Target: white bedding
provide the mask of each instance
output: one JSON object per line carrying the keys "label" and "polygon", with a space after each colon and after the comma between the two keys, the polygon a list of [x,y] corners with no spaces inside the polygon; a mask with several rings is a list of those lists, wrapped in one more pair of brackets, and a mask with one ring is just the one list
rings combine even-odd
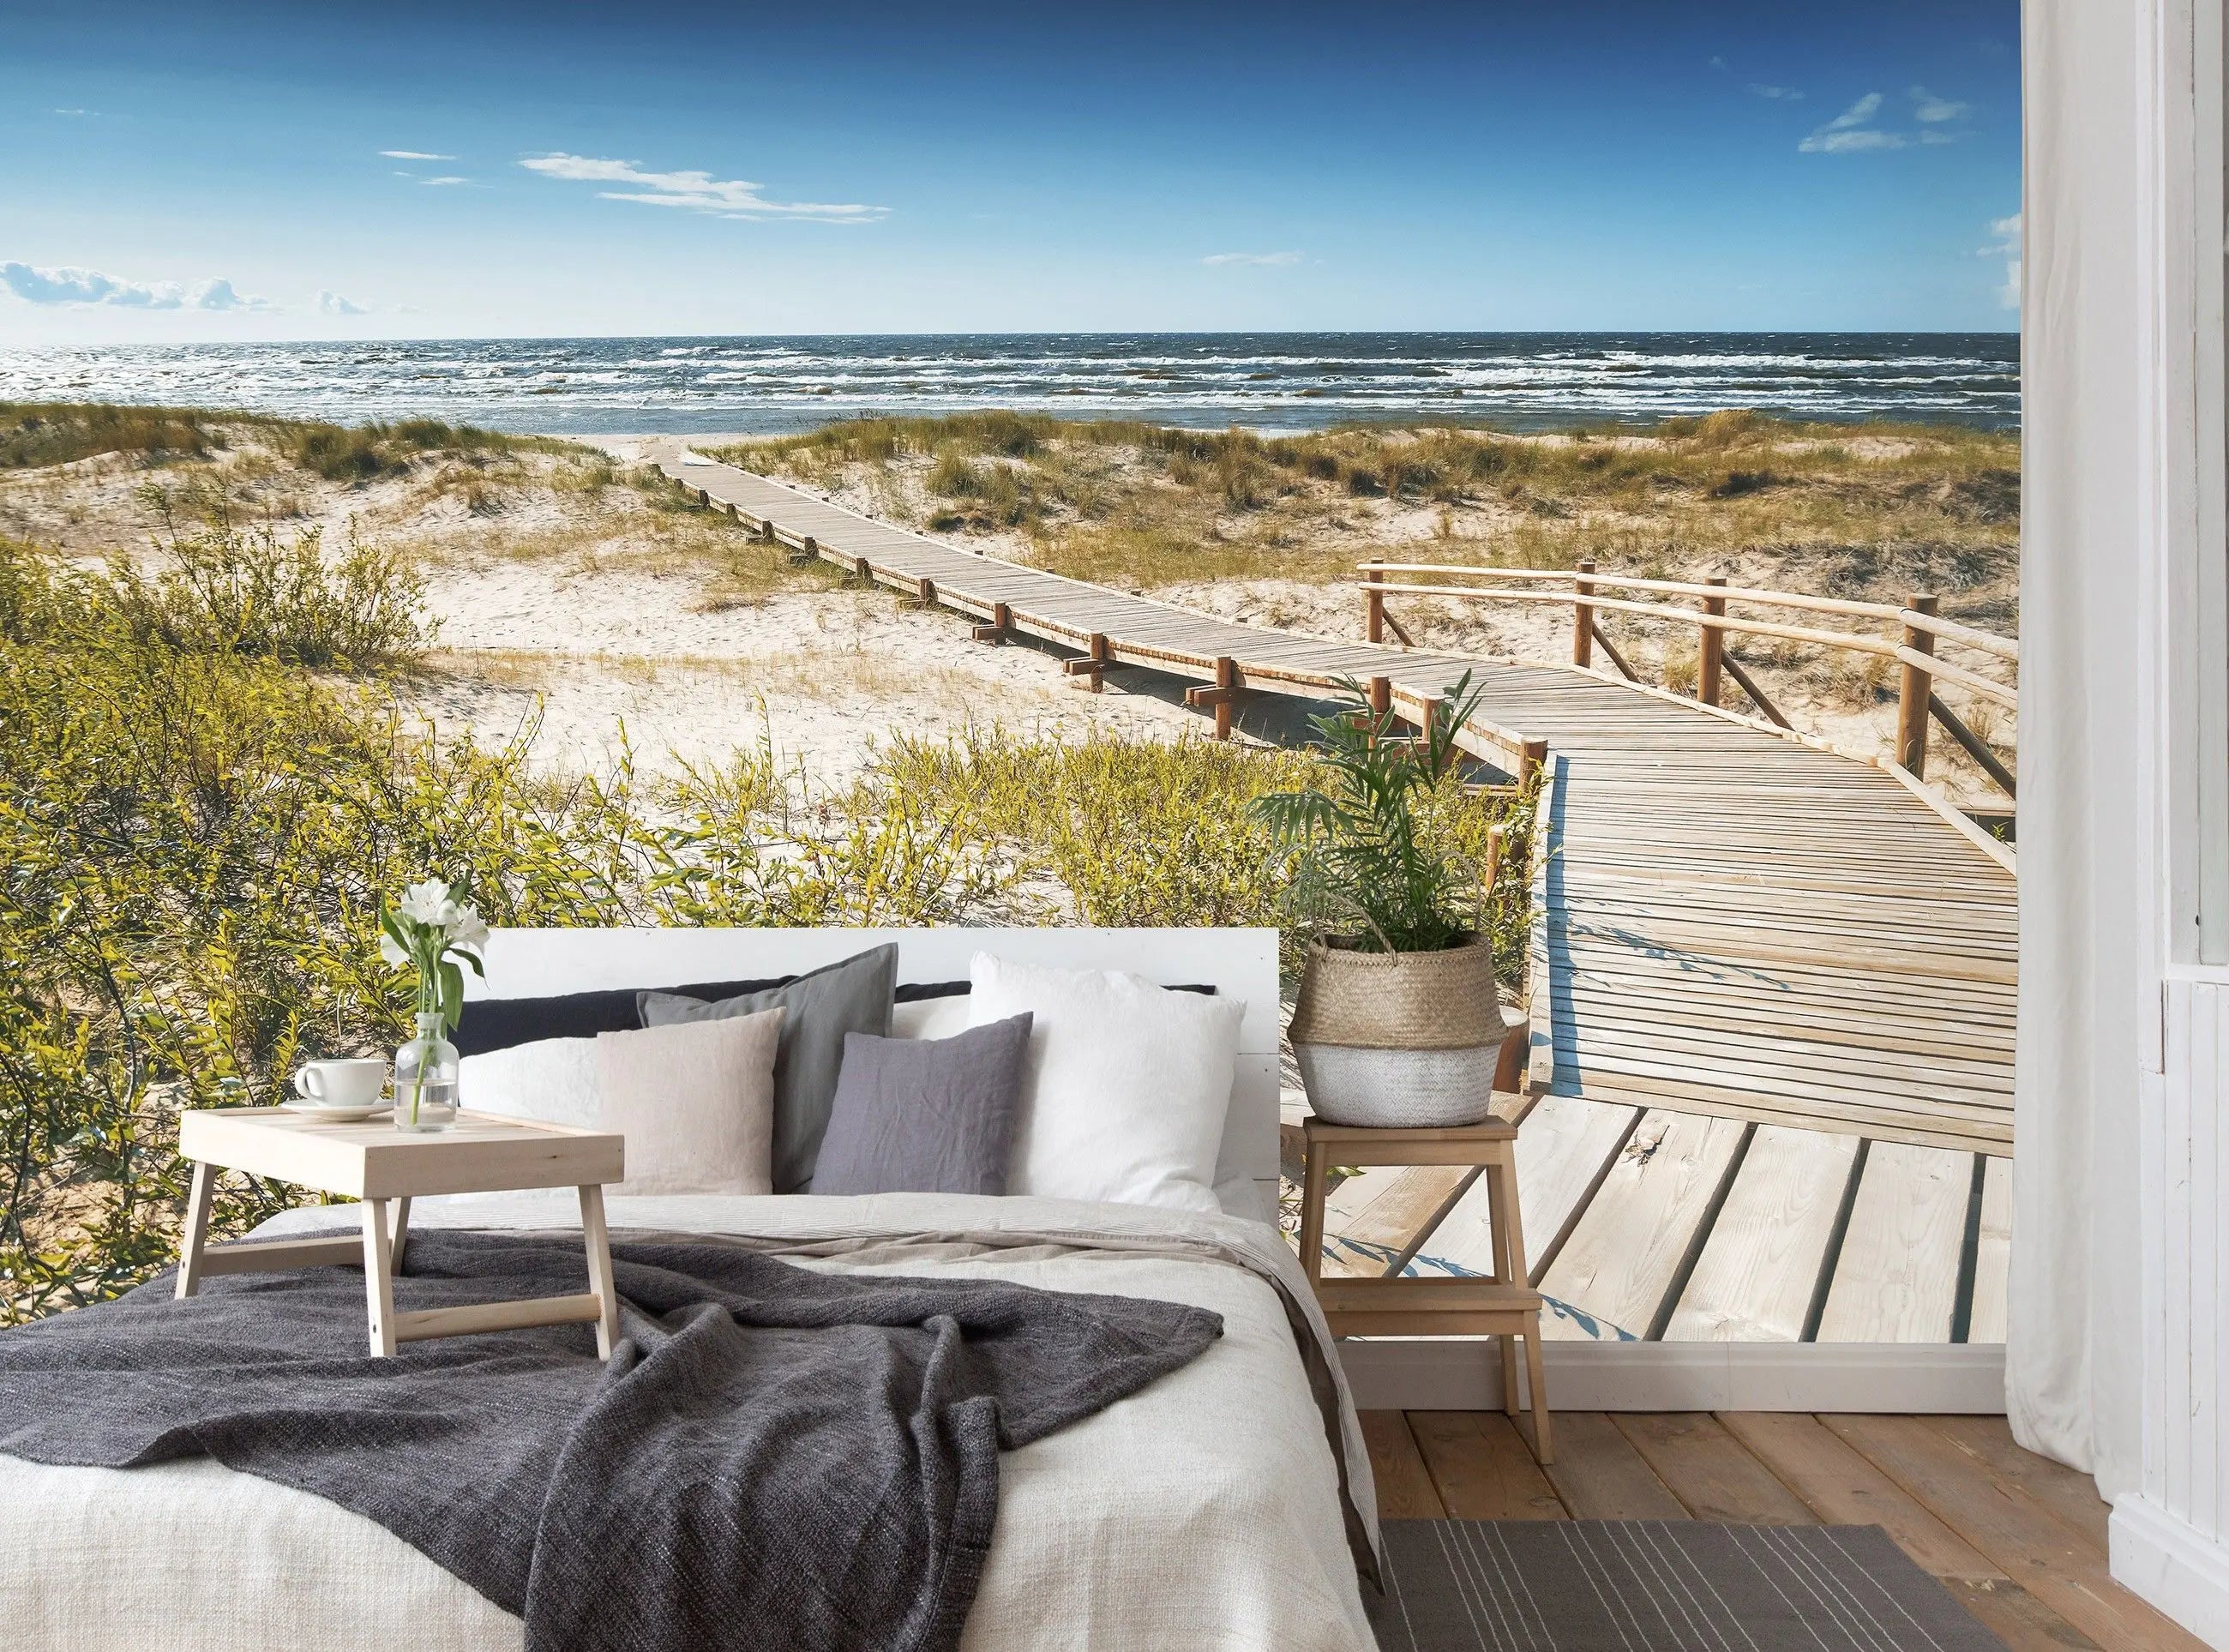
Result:
{"label": "white bedding", "polygon": [[[1224,1335],[1195,1362],[1102,1413],[1001,1459],[1001,1495],[992,1549],[963,1644],[973,1652],[1064,1648],[1353,1649],[1374,1645],[1361,1605],[1336,1461],[1281,1297],[1262,1274],[1282,1278],[1320,1339],[1323,1324],[1289,1248],[1265,1225],[1232,1217],[1030,1199],[907,1194],[853,1199],[703,1197],[613,1199],[613,1228],[746,1234],[802,1241],[889,1235],[912,1243],[805,1260],[807,1266],[1000,1277],[1051,1289],[1149,1296],[1212,1308],[1225,1318]],[[45,1468],[0,1455],[0,1617],[10,1647],[202,1652],[406,1644],[431,1652],[513,1652],[524,1637],[515,1619],[373,1522],[320,1499],[198,1460],[137,1470]],[[427,1200],[413,1212],[413,1225],[576,1227],[568,1190]],[[1359,1427],[1342,1385],[1338,1401],[1351,1500],[1375,1543],[1374,1495]],[[289,1212],[261,1230],[270,1234],[333,1225],[338,1212]]]}

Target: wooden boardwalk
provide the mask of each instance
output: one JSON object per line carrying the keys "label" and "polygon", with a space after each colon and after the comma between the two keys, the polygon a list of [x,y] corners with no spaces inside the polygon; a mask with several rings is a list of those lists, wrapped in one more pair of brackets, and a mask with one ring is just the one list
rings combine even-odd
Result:
{"label": "wooden boardwalk", "polygon": [[[686,488],[792,545],[930,601],[1108,661],[1246,691],[1318,697],[1340,677],[1391,678],[1396,708],[1415,717],[1467,670],[1484,686],[1483,718],[1467,742],[1479,756],[1513,770],[1530,742],[1546,742],[1532,952],[1532,1081],[1519,1169],[1538,1282],[1565,1311],[1552,1329],[1568,1335],[1849,1341],[2001,1340],[2009,1202],[2015,947],[2014,878],[2007,863],[1891,774],[1735,717],[1583,671],[1339,641],[1224,620],[947,545],[689,452],[680,440],[652,440],[640,452]],[[1459,1171],[1369,1171],[1336,1189],[1329,1209],[1336,1271],[1467,1270],[1487,1257],[1484,1198]]]}

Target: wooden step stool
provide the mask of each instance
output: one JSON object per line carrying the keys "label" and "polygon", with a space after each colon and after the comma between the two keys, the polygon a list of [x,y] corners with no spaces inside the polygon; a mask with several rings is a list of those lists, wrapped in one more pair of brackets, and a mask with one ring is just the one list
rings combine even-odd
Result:
{"label": "wooden step stool", "polygon": [[[1541,1295],[1529,1286],[1513,1155],[1518,1128],[1497,1117],[1462,1127],[1389,1129],[1332,1125],[1313,1117],[1306,1120],[1300,1245],[1301,1259],[1334,1336],[1492,1335],[1500,1338],[1505,1411],[1513,1418],[1519,1411],[1517,1341],[1522,1340],[1535,1455],[1542,1464],[1552,1462],[1551,1425],[1546,1403],[1540,1343]],[[1475,1166],[1487,1180],[1494,1270],[1486,1276],[1321,1279],[1323,1210],[1328,1170],[1333,1166]]]}

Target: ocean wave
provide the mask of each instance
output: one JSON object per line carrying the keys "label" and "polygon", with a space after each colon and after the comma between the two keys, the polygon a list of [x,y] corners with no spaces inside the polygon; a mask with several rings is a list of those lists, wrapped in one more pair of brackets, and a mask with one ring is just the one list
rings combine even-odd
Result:
{"label": "ocean wave", "polygon": [[2018,341],[2013,335],[1326,334],[1322,333],[889,337],[459,340],[0,350],[0,397],[254,408],[283,415],[349,421],[424,415],[519,430],[788,430],[872,413],[947,413],[1000,406],[1076,410],[1194,425],[1239,422],[1270,430],[1314,427],[1344,418],[1456,417],[1532,428],[1577,421],[1641,421],[1740,407],[1816,419],[1911,418],[2009,427],[2019,421]]}

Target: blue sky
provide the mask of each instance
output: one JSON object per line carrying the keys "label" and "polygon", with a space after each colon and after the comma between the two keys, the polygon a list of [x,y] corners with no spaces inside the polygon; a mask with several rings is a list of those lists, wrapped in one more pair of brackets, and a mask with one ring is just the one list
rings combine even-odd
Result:
{"label": "blue sky", "polygon": [[0,32],[0,344],[305,337],[1156,329],[2001,329],[2017,325],[2007,292],[2020,188],[2017,0],[1952,0],[1827,8],[1787,3],[1171,6],[746,7],[102,5],[98,15],[8,1]]}

